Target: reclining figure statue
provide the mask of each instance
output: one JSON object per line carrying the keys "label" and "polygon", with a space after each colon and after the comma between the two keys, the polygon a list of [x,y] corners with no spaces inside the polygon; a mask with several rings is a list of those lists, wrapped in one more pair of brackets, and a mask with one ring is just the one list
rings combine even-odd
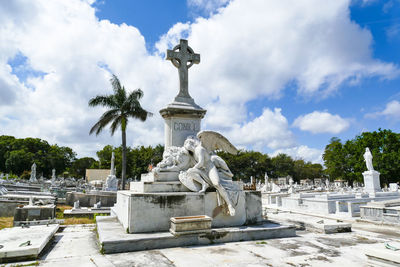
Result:
{"label": "reclining figure statue", "polygon": [[218,206],[222,206],[224,213],[235,216],[235,208],[237,204],[240,190],[239,185],[232,180],[233,175],[229,168],[223,159],[213,153],[217,150],[221,150],[233,154],[237,154],[237,149],[223,136],[217,132],[209,131],[200,131],[196,137],[191,136],[186,139],[183,147],[168,147],[163,154],[163,159],[152,171],[156,176],[161,172],[179,172],[179,179],[183,185],[192,191],[196,192],[203,193],[209,188],[215,188],[217,192],[217,196]]}

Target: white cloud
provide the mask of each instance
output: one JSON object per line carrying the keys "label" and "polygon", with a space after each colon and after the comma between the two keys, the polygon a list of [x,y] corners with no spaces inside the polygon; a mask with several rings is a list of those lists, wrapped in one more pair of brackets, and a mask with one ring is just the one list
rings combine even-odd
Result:
{"label": "white cloud", "polygon": [[[205,127],[221,131],[232,139],[234,143],[263,150],[288,148],[296,145],[293,135],[288,129],[288,122],[279,109],[265,109],[260,117],[248,122],[247,103],[259,97],[274,99],[284,96],[285,84],[294,81],[298,84],[298,94],[311,96],[333,92],[344,82],[372,76],[391,78],[399,73],[395,65],[374,60],[371,53],[372,37],[369,31],[361,28],[350,19],[347,0],[328,1],[321,6],[319,0],[301,1],[292,0],[274,1],[246,0],[224,1],[194,1],[205,8],[211,2],[216,13],[207,18],[198,18],[194,23],[178,23],[167,32],[156,46],[158,53],[150,54],[146,49],[145,40],[137,28],[125,24],[117,25],[105,20],[99,20],[95,15],[95,9],[90,4],[94,1],[50,1],[42,0],[32,1],[17,0],[1,3],[0,11],[0,133],[23,137],[32,136],[45,139],[50,142],[73,147],[81,156],[90,155],[105,144],[120,145],[119,134],[110,139],[108,131],[97,137],[88,135],[89,129],[101,115],[102,109],[88,108],[87,103],[90,98],[98,94],[111,93],[108,69],[117,74],[123,84],[129,89],[141,88],[144,92],[143,106],[156,115],[144,123],[133,121],[128,127],[128,145],[154,145],[163,142],[163,122],[157,111],[173,100],[178,90],[178,79],[176,70],[162,55],[166,49],[175,45],[182,36],[187,36],[191,47],[201,55],[201,63],[191,68],[189,89],[196,102],[208,110],[204,123]],[[8,61],[19,53],[26,56],[30,67],[46,74],[42,77],[29,76],[27,82],[32,88],[27,87],[14,75]]]}
{"label": "white cloud", "polygon": [[[378,76],[389,78],[399,74],[396,66],[374,60],[371,53],[372,37],[369,31],[361,28],[349,19],[349,1],[328,1],[322,8],[319,1],[276,1],[238,0],[231,3],[217,14],[207,19],[200,18],[184,29],[184,35],[189,34],[190,45],[203,55],[204,59],[192,76],[192,85],[200,90],[205,87],[203,78],[207,76],[207,85],[212,84],[211,97],[222,96],[230,102],[239,101],[245,102],[261,95],[273,98],[281,96],[286,84],[295,80],[299,86],[298,93],[304,95],[322,94],[326,95],[336,90],[343,82],[358,80],[363,77]],[[169,39],[168,34],[159,41],[163,43]],[[177,40],[178,28],[172,31]]]}
{"label": "white cloud", "polygon": [[[112,93],[109,81],[110,73],[102,66],[106,66],[118,75],[124,85],[131,90],[141,87],[145,93],[142,106],[155,113],[167,102],[163,99],[172,99],[174,93],[172,71],[161,58],[149,55],[145,47],[144,39],[136,28],[123,24],[118,26],[106,20],[100,21],[95,17],[93,8],[86,1],[10,1],[0,6],[0,19],[5,26],[0,29],[0,80],[1,102],[12,103],[12,107],[0,105],[0,116],[7,119],[0,120],[0,133],[23,137],[31,136],[45,139],[52,143],[71,146],[80,156],[89,155],[106,144],[111,143],[118,146],[121,140],[119,132],[111,139],[108,131],[97,137],[88,135],[89,130],[104,110],[100,108],[88,108],[88,100],[95,95]],[[133,120],[128,127],[128,145],[152,145],[163,142],[163,128],[162,119],[156,116],[145,123]],[[28,82],[34,89],[27,88],[13,75],[11,66],[6,63],[18,53],[27,56],[31,68],[47,73],[42,77],[28,77]],[[158,93],[159,87],[164,89]]]}
{"label": "white cloud", "polygon": [[370,118],[375,118],[380,116],[384,116],[388,119],[394,120],[395,121],[400,120],[400,102],[396,100],[393,100],[386,104],[386,106],[384,110],[377,112],[373,113],[369,113],[365,115],[365,117]]}
{"label": "white cloud", "polygon": [[262,150],[266,147],[273,149],[285,148],[293,146],[295,143],[294,137],[292,133],[288,128],[288,123],[286,118],[281,113],[281,109],[277,108],[273,110],[266,108],[260,116],[249,122],[241,126],[237,124],[232,128],[228,135],[232,141],[240,146],[246,146],[258,150]]}
{"label": "white cloud", "polygon": [[327,112],[314,111],[314,112],[304,115],[302,115],[295,119],[293,126],[297,127],[304,131],[308,131],[314,134],[319,133],[328,133],[337,134],[344,131],[349,128],[350,124],[348,119],[341,118],[339,115],[333,115]]}
{"label": "white cloud", "polygon": [[301,146],[296,146],[289,148],[276,150],[275,152],[270,155],[273,157],[281,153],[287,154],[288,155],[295,159],[302,159],[306,161],[309,161],[313,163],[318,163],[323,164],[322,153],[323,155],[323,150],[316,149],[303,145],[299,145]]}
{"label": "white cloud", "polygon": [[378,0],[362,0],[362,4],[363,6],[367,6],[378,2]]}
{"label": "white cloud", "polygon": [[392,39],[397,37],[398,35],[399,37],[400,31],[400,23],[395,23],[393,24],[387,28],[386,29],[386,34],[389,39]]}
{"label": "white cloud", "polygon": [[188,6],[192,8],[199,9],[199,10],[205,12],[203,13],[209,14],[214,12],[219,8],[220,8],[228,3],[231,0],[187,0]]}

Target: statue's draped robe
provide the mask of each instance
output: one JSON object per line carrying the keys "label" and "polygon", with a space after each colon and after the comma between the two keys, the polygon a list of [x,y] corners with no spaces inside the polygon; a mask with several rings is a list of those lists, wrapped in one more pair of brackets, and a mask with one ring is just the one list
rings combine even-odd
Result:
{"label": "statue's draped robe", "polygon": [[[211,188],[214,186],[209,176],[213,168],[217,170],[219,178],[219,183],[226,191],[231,202],[234,207],[236,207],[238,203],[240,187],[237,183],[233,182],[232,177],[233,175],[224,161],[218,156],[212,155],[210,159],[205,164],[204,168],[192,168],[186,171],[181,173],[180,178],[181,182],[191,190],[194,191],[200,191],[200,186],[193,178],[194,175],[200,176]],[[217,196],[218,206],[222,206],[225,213],[229,213],[228,212],[227,206],[217,189]]]}

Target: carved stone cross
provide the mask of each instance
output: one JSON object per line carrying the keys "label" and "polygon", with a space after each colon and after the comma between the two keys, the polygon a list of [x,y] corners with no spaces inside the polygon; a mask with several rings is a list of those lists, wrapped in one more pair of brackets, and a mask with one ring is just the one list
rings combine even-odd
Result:
{"label": "carved stone cross", "polygon": [[188,69],[194,64],[200,63],[200,54],[195,54],[191,47],[188,46],[188,41],[181,39],[179,44],[175,46],[172,50],[167,50],[167,60],[171,60],[171,61],[176,68],[178,68],[178,71],[180,83],[180,89],[179,93],[175,99],[176,100],[181,100],[185,101],[185,99],[191,99],[188,90]]}

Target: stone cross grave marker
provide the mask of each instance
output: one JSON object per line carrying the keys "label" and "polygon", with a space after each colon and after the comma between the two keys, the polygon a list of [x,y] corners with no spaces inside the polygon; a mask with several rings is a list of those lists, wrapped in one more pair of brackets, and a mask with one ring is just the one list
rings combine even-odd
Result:
{"label": "stone cross grave marker", "polygon": [[185,102],[185,99],[191,99],[188,90],[188,69],[194,64],[200,63],[200,54],[196,54],[191,47],[188,46],[188,41],[181,39],[179,44],[175,46],[172,50],[167,50],[167,57],[166,59],[171,61],[176,68],[178,68],[178,71],[180,83],[180,89],[179,93],[175,99],[175,100],[180,102],[183,101]]}

